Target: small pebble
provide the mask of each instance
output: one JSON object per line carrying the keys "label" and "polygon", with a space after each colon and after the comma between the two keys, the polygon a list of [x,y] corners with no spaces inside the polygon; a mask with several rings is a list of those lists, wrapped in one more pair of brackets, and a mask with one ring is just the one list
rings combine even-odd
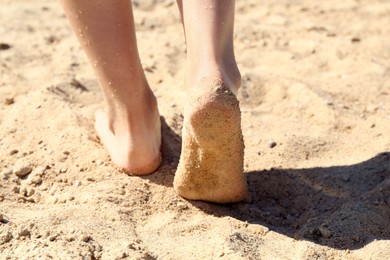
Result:
{"label": "small pebble", "polygon": [[12,190],[14,193],[19,193],[20,189],[18,186],[14,186],[13,185]]}
{"label": "small pebble", "polygon": [[44,184],[40,186],[39,189],[41,191],[47,191],[48,189],[47,185],[45,184]]}
{"label": "small pebble", "polygon": [[2,214],[0,212],[0,222],[2,223],[4,220],[4,218]]}
{"label": "small pebble", "polygon": [[82,185],[80,184],[82,184],[80,180],[75,180],[74,185],[74,186],[78,187]]}
{"label": "small pebble", "polygon": [[47,168],[42,166],[38,166],[36,167],[35,167],[29,176],[30,177],[35,177],[37,176],[42,177],[44,174],[46,169]]}
{"label": "small pebble", "polygon": [[278,144],[273,140],[269,140],[268,143],[267,142],[269,148],[273,148]]}
{"label": "small pebble", "polygon": [[54,186],[49,190],[49,193],[50,195],[54,195],[56,192],[57,188],[58,187]]}
{"label": "small pebble", "polygon": [[0,50],[7,50],[11,48],[12,46],[10,44],[4,43],[0,43]]}
{"label": "small pebble", "polygon": [[74,241],[75,240],[75,236],[73,235],[68,235],[66,238],[67,241],[70,242]]}
{"label": "small pebble", "polygon": [[16,177],[18,176],[13,176],[13,174],[10,179],[11,181],[12,182],[18,185],[20,185],[20,178]]}
{"label": "small pebble", "polygon": [[31,165],[28,162],[24,161],[17,161],[14,166],[13,168],[13,172],[16,176],[20,177],[24,177],[31,173],[33,169]]}
{"label": "small pebble", "polygon": [[332,235],[330,231],[325,227],[324,226],[320,226],[319,229],[320,232],[322,237],[327,238],[328,238]]}
{"label": "small pebble", "polygon": [[180,201],[178,202],[177,203],[177,208],[180,209],[184,210],[188,208],[188,206],[184,203]]}
{"label": "small pebble", "polygon": [[68,158],[68,157],[64,155],[65,156],[62,156],[59,160],[59,162],[65,162]]}
{"label": "small pebble", "polygon": [[356,43],[361,41],[362,40],[358,37],[353,37],[351,40],[352,43]]}
{"label": "small pebble", "polygon": [[51,44],[56,42],[57,41],[59,40],[53,35],[49,35],[51,36],[45,38],[46,42],[46,43]]}
{"label": "small pebble", "polygon": [[66,173],[67,169],[68,168],[61,168],[60,171],[60,173]]}
{"label": "small pebble", "polygon": [[47,239],[51,242],[55,241],[57,237],[57,235],[53,235],[51,236]]}
{"label": "small pebble", "polygon": [[31,183],[36,185],[40,185],[42,182],[42,178],[39,176],[35,176],[31,179]]}
{"label": "small pebble", "polygon": [[329,100],[327,102],[326,100],[326,105],[331,106],[335,105],[334,104],[333,101]]}
{"label": "small pebble", "polygon": [[26,197],[30,197],[35,194],[35,190],[31,188],[27,188],[27,191],[25,195]]}
{"label": "small pebble", "polygon": [[119,259],[124,259],[128,257],[129,256],[128,253],[124,252],[122,252],[119,257]]}
{"label": "small pebble", "polygon": [[344,182],[348,182],[350,180],[350,176],[348,175],[344,175],[343,174],[342,179]]}
{"label": "small pebble", "polygon": [[46,230],[43,234],[43,237],[46,238],[50,237],[51,235],[51,234],[50,230]]}
{"label": "small pebble", "polygon": [[10,151],[9,155],[11,155],[11,156],[18,153],[18,150],[16,149],[14,149]]}
{"label": "small pebble", "polygon": [[5,245],[3,244],[7,243],[13,239],[12,233],[8,231],[3,233],[0,236],[0,244]]}
{"label": "small pebble", "polygon": [[21,237],[26,237],[31,235],[29,234],[31,234],[29,230],[25,228],[23,228],[18,232],[18,236]]}
{"label": "small pebble", "polygon": [[80,236],[79,240],[84,242],[88,242],[91,238],[91,237],[85,234],[84,234]]}
{"label": "small pebble", "polygon": [[21,187],[19,191],[20,194],[24,196],[28,196],[27,195],[28,192],[26,187]]}
{"label": "small pebble", "polygon": [[99,159],[95,161],[96,165],[102,165],[104,162],[101,160]]}
{"label": "small pebble", "polygon": [[64,151],[63,154],[68,156],[69,154],[70,156],[70,152],[68,151]]}

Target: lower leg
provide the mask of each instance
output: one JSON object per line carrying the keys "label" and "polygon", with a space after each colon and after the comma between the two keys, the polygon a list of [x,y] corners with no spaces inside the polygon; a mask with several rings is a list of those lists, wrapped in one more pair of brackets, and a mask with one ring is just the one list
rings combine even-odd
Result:
{"label": "lower leg", "polygon": [[[114,162],[129,172],[136,174],[146,174],[154,171],[158,163],[161,139],[159,115],[156,100],[148,84],[141,65],[137,47],[131,3],[127,0],[118,0],[114,1],[108,0],[81,1],[76,0],[61,0],[66,14],[99,80],[105,103],[105,111],[99,111],[96,115],[96,129],[101,140],[108,150]],[[149,164],[154,161],[153,165]]]}
{"label": "lower leg", "polygon": [[241,129],[240,111],[238,101],[235,95],[240,85],[240,76],[234,56],[233,43],[234,0],[213,0],[209,1],[193,0],[186,0],[179,3],[186,36],[188,65],[187,70],[187,80],[186,84],[189,89],[189,95],[185,110],[183,130],[183,142],[180,160],[174,182],[174,187],[179,194],[187,199],[208,201],[222,203],[237,202],[247,198],[247,187],[243,169],[244,144]]}
{"label": "lower leg", "polygon": [[203,77],[214,77],[222,79],[235,94],[241,84],[241,77],[235,59],[233,41],[235,0],[213,0],[209,1],[189,0],[183,1],[179,0],[178,2],[182,17],[186,40],[187,48],[187,80],[186,85],[190,87],[195,86]]}

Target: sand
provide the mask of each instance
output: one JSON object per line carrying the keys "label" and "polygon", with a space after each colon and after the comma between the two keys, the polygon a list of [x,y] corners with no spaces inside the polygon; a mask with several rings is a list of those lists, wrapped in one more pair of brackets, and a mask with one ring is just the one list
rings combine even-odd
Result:
{"label": "sand", "polygon": [[240,102],[245,151],[244,170],[253,202],[224,205],[188,201],[178,196],[172,186],[180,155],[184,108],[187,100],[184,88],[185,46],[179,14],[174,1],[133,1],[141,58],[150,83],[157,96],[163,124],[163,164],[156,173],[145,177],[128,176],[113,167],[105,150],[96,138],[94,130],[94,112],[103,105],[97,82],[87,61],[63,14],[58,1],[30,0],[0,0],[0,259],[113,259],[117,258],[148,259],[385,259],[390,257],[390,32],[390,2],[377,0],[363,1],[275,1],[238,0],[235,31],[236,54],[243,80],[238,96]]}
{"label": "sand", "polygon": [[189,200],[199,200],[218,203],[229,203],[242,201],[248,198],[247,184],[245,175],[243,171],[244,153],[244,144],[241,126],[241,116],[239,102],[234,94],[220,79],[212,78],[203,78],[197,87],[190,91],[188,97],[185,108],[182,136],[182,147],[179,162],[173,184],[179,195]]}

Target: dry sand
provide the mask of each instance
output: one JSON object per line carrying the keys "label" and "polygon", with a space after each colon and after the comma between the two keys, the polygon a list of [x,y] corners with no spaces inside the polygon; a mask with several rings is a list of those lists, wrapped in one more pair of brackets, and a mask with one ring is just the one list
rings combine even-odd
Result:
{"label": "dry sand", "polygon": [[186,100],[182,83],[184,79],[185,47],[179,15],[173,0],[135,1],[135,16],[141,56],[149,80],[158,98],[160,111],[163,117],[164,161],[157,173],[146,177],[129,177],[111,166],[106,152],[96,139],[93,127],[93,113],[102,103],[96,79],[69,27],[57,0],[0,0],[0,259],[113,259],[117,258],[150,259],[390,259],[390,2],[383,0],[310,1],[268,0],[237,0],[235,45],[237,57],[243,78],[239,98],[242,111],[242,129],[246,145],[244,168],[253,202],[223,206],[200,202],[186,201],[175,194],[172,184],[180,153],[183,108]]}
{"label": "dry sand", "polygon": [[185,108],[182,135],[182,148],[178,165],[173,184],[174,188],[180,196],[192,200],[199,200],[220,203],[230,203],[243,201],[249,197],[246,178],[243,172],[244,154],[244,142],[241,127],[241,116],[238,99],[235,95],[220,79],[212,78],[204,78],[190,93]]}

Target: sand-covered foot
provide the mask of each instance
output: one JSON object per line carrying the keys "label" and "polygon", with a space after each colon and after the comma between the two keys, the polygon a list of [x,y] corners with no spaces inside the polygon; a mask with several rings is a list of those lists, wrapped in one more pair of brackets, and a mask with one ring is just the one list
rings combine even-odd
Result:
{"label": "sand-covered foot", "polygon": [[241,129],[241,120],[239,103],[236,97],[221,80],[213,78],[204,78],[199,85],[190,93],[188,102],[185,109],[183,132],[183,141],[181,155],[174,181],[174,187],[178,194],[187,199],[194,200],[200,200],[219,203],[228,203],[241,201],[247,199],[247,183],[243,172],[244,144]]}
{"label": "sand-covered foot", "polygon": [[[102,110],[98,110],[95,115],[95,128],[101,141],[110,154],[112,162],[118,167],[130,175],[138,175],[138,176],[150,174],[157,170],[160,165],[162,160],[160,151],[161,141],[161,132],[160,119],[158,113],[151,118],[151,122],[147,123],[144,118],[139,118],[141,126],[132,129],[127,127],[117,127],[116,132],[113,128],[112,123],[110,124],[107,113]],[[124,123],[119,123],[119,125],[123,126],[127,125]]]}

